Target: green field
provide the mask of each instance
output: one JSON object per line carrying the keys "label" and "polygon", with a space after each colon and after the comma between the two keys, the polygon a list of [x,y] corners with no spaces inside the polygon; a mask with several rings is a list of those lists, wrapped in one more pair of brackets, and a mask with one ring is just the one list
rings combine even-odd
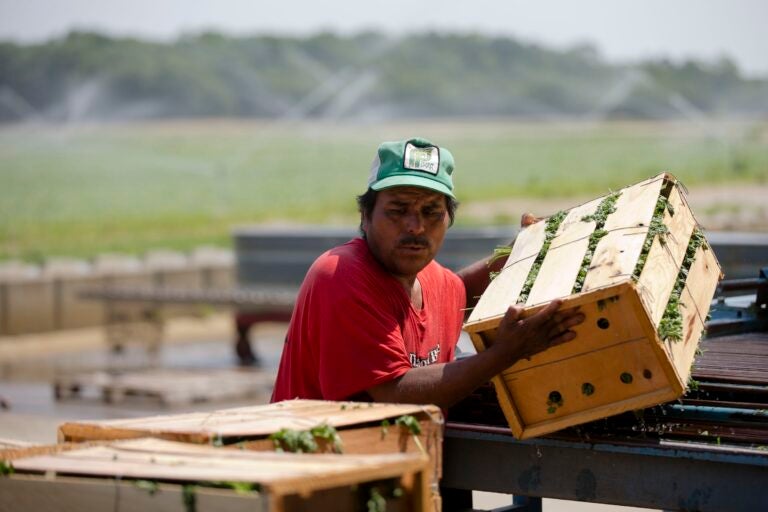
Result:
{"label": "green field", "polygon": [[[688,186],[715,183],[765,183],[768,179],[768,123],[689,124],[681,123],[527,123],[496,121],[454,121],[371,124],[276,123],[205,120],[113,125],[10,125],[0,128],[0,260],[14,258],[36,261],[52,256],[92,256],[100,252],[142,252],[150,248],[187,249],[200,244],[228,245],[233,225],[283,222],[344,225],[357,225],[354,196],[364,190],[371,161],[379,141],[419,135],[451,148],[457,163],[455,178],[459,200],[465,203],[515,197],[594,197],[664,171],[672,172]],[[458,225],[479,222],[459,212]],[[497,222],[510,222],[518,213],[511,211],[508,219],[498,217]]]}

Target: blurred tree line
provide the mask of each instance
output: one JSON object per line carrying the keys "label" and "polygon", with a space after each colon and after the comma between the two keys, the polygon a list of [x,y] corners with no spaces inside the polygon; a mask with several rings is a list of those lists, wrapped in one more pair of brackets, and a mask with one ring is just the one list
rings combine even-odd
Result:
{"label": "blurred tree line", "polygon": [[213,32],[187,36],[170,43],[108,37],[97,33],[73,32],[65,37],[34,46],[0,42],[0,120],[46,119],[61,120],[112,120],[181,117],[347,118],[380,119],[445,116],[515,116],[529,118],[677,118],[711,116],[761,117],[768,114],[768,79],[746,79],[728,58],[713,62],[690,61],[679,63],[661,60],[622,65],[605,63],[595,48],[585,45],[559,51],[506,38],[475,35],[427,34],[395,38],[376,33],[341,36],[325,33],[304,37],[231,37]]}

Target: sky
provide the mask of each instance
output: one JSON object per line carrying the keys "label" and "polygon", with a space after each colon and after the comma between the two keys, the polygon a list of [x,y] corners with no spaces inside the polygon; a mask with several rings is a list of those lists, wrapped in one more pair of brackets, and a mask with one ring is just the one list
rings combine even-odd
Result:
{"label": "sky", "polygon": [[302,35],[324,31],[348,34],[371,29],[398,35],[431,30],[511,36],[524,41],[558,49],[585,43],[594,44],[607,61],[625,63],[643,59],[663,57],[678,61],[690,58],[711,61],[727,55],[748,76],[768,77],[768,0],[528,0],[477,0],[458,2],[443,0],[407,1],[345,0],[0,0],[0,39],[28,43],[38,42],[62,35],[73,29],[98,30],[112,35],[133,36],[158,40],[171,40],[181,34],[215,30],[235,35],[272,34]]}

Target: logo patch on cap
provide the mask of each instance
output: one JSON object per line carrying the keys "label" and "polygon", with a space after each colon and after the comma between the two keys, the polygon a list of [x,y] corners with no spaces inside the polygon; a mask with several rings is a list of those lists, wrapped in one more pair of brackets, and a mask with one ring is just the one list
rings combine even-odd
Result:
{"label": "logo patch on cap", "polygon": [[427,172],[437,176],[439,169],[439,148],[435,146],[418,147],[409,142],[405,146],[403,167],[407,169]]}

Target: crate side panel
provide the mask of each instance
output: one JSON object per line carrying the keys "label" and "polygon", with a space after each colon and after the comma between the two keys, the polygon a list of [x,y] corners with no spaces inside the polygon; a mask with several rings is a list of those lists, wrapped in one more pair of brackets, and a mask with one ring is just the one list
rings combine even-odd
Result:
{"label": "crate side panel", "polygon": [[645,394],[630,397],[598,407],[581,411],[571,415],[555,418],[536,424],[527,425],[520,438],[527,439],[551,433],[568,427],[606,418],[617,414],[649,407],[649,404],[656,405],[676,399],[681,394],[671,388],[665,388],[657,389]]}
{"label": "crate side panel", "polygon": [[695,257],[688,274],[685,288],[688,289],[700,317],[705,320],[709,311],[718,283],[722,277],[721,269],[716,259],[716,256],[711,248],[705,248],[702,246],[697,249]]}
{"label": "crate side panel", "polygon": [[629,340],[647,336],[641,321],[645,314],[633,288],[628,285],[620,285],[611,290],[605,289],[588,294],[587,299],[593,299],[580,305],[580,310],[585,316],[584,322],[573,328],[577,338],[569,342],[551,347],[545,351],[534,355],[528,360],[519,361],[505,371],[505,376],[561,360],[575,357]]}
{"label": "crate side panel", "polygon": [[[81,479],[77,481],[73,480],[48,480],[42,477],[34,477],[18,475],[10,477],[0,478],[0,510],[39,511],[51,510],[62,511],[97,510],[113,510],[116,502],[118,489],[114,482]],[[169,511],[175,510],[169,507]]]}
{"label": "crate side panel", "polygon": [[583,292],[597,288],[614,284],[629,278],[634,269],[641,251],[663,182],[662,178],[653,180],[622,189],[616,204],[616,211],[607,217],[604,229],[609,232],[598,244],[588,273],[584,281]]}
{"label": "crate side panel", "polygon": [[[705,324],[698,315],[694,308],[684,308],[682,312],[683,320],[683,339],[679,341],[664,340],[664,345],[667,352],[673,363],[674,368],[678,378],[685,388],[691,375],[691,368],[696,355],[696,351],[704,329]],[[681,295],[681,301],[691,300],[691,296],[687,288]]]}
{"label": "crate side panel", "polygon": [[[517,373],[513,378],[505,374],[505,381],[516,404],[525,425],[531,425],[572,415],[576,421],[579,413],[670,387],[660,362],[647,339],[639,338],[567,359],[547,364],[531,370]],[[562,405],[550,402],[550,394],[556,392],[562,397]],[[631,376],[631,382],[625,383],[621,379],[624,374]],[[584,390],[585,386],[591,386],[591,390]]]}
{"label": "crate side panel", "polygon": [[526,280],[529,272],[544,242],[546,222],[540,221],[520,231],[514,242],[512,250],[502,271],[490,283],[470,315],[468,322],[473,322],[503,314],[510,305],[515,304]]}
{"label": "crate side panel", "polygon": [[660,243],[660,237],[655,238],[644,267],[638,280],[638,285],[650,315],[653,325],[657,326],[662,317],[685,255],[691,235],[696,224],[691,212],[686,206],[679,191],[678,187],[673,187],[669,199],[670,205],[674,208],[675,214],[671,216],[667,210],[664,215],[664,223],[669,229],[664,245]]}
{"label": "crate side panel", "polygon": [[517,399],[513,396],[511,387],[503,375],[500,374],[491,379],[496,392],[496,395],[505,417],[512,432],[515,437],[521,438],[525,427],[525,423],[519,409]]}
{"label": "crate side panel", "polygon": [[589,238],[595,227],[595,221],[585,222],[581,220],[584,216],[593,214],[603,198],[599,198],[572,209],[571,209],[559,228],[556,237],[553,239],[525,305],[532,305],[550,301],[556,298],[570,295],[573,287],[589,242]]}
{"label": "crate side panel", "polygon": [[683,339],[677,342],[664,341],[681,382],[686,383],[690,376],[690,372],[701,337],[705,323],[720,276],[719,267],[711,250],[705,250],[700,246],[696,254],[680,299],[683,324]]}

